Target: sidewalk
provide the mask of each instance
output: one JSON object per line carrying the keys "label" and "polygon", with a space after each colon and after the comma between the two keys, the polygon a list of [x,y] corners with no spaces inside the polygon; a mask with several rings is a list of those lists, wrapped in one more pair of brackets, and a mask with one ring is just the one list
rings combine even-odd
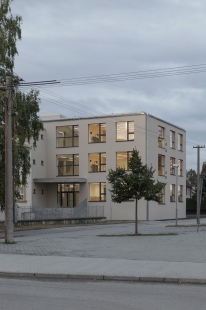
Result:
{"label": "sidewalk", "polygon": [[[99,237],[98,234],[110,234],[129,233],[133,232],[134,224],[120,224],[114,225],[74,227],[24,232],[19,232],[16,238],[17,244],[11,245],[0,244],[0,276],[9,276],[45,277],[56,278],[74,278],[85,279],[108,280],[147,281],[176,282],[197,283],[206,283],[206,227],[201,227],[198,235],[195,227],[180,227],[176,228],[167,226],[174,223],[172,221],[168,222],[143,222],[139,225],[140,233],[156,233],[177,232],[179,236],[170,236],[114,237]],[[194,220],[181,221],[181,223],[194,224]]]}

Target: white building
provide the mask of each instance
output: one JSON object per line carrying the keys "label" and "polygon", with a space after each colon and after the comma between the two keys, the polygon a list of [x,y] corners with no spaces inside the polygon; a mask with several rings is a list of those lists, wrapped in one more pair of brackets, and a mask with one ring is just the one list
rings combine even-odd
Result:
{"label": "white building", "polygon": [[178,218],[186,218],[186,168],[186,134],[185,130],[149,114],[142,112],[136,113],[96,117],[67,119],[57,115],[42,117],[45,129],[41,134],[36,149],[31,151],[31,163],[32,167],[27,186],[22,191],[22,200],[17,203],[21,208],[30,206],[37,207],[75,207],[87,197],[89,206],[104,205],[104,213],[108,220],[134,220],[135,214],[135,201],[130,201],[119,204],[112,203],[107,178],[109,168],[114,169],[118,166],[124,166],[127,170],[130,153],[136,147],[140,154],[143,163],[153,167],[156,171],[154,177],[159,180],[167,183],[165,189],[161,194],[161,203],[143,200],[139,202],[138,218],[141,220],[174,219],[176,204],[176,180],[174,164],[178,164]]}

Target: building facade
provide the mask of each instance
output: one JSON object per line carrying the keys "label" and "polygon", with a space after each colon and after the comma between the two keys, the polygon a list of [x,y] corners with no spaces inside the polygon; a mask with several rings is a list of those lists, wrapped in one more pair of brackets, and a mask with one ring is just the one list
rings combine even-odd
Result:
{"label": "building facade", "polygon": [[[134,220],[135,212],[135,201],[130,201],[118,204],[112,202],[109,190],[110,186],[107,180],[108,169],[114,169],[119,166],[128,170],[128,163],[131,152],[135,147],[139,152],[143,163],[155,169],[154,179],[167,183],[165,189],[160,193],[161,203],[143,200],[139,201],[138,219],[143,220],[175,219],[176,199],[178,199],[178,218],[186,218],[186,199],[185,195],[186,189],[186,134],[185,130],[142,111],[141,113],[110,115],[102,117],[80,118],[69,119],[63,118],[59,115],[49,116],[41,118],[44,124],[44,130],[41,134],[36,149],[31,149],[31,173],[28,178],[27,186],[21,188],[21,200],[17,203],[21,207],[75,207],[87,197],[88,205],[104,206],[104,214],[108,220]],[[178,197],[176,197],[176,169],[172,166],[178,163]]]}

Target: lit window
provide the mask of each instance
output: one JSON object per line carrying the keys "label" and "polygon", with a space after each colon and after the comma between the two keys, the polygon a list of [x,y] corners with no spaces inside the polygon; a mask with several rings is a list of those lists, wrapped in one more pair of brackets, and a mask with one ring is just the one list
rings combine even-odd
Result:
{"label": "lit window", "polygon": [[158,154],[158,175],[162,176],[165,175],[165,156],[160,154]]}
{"label": "lit window", "polygon": [[117,122],[116,125],[116,131],[117,137],[116,141],[133,141],[134,139],[134,121],[128,121],[126,122]]}
{"label": "lit window", "polygon": [[175,167],[172,166],[175,164],[175,158],[171,157],[170,158],[170,173],[171,175],[175,175]]}
{"label": "lit window", "polygon": [[91,183],[89,184],[90,190],[90,201],[106,201],[106,183],[101,183],[102,182],[98,183]]}
{"label": "lit window", "polygon": [[183,176],[183,160],[180,160],[179,158],[178,163],[178,176]]}
{"label": "lit window", "polygon": [[78,206],[80,202],[79,201],[80,184],[78,183],[66,183],[64,184],[60,183],[58,184],[57,185],[57,203],[59,207],[68,207],[72,208]]}
{"label": "lit window", "polygon": [[25,185],[20,184],[22,185],[19,186],[18,193],[19,191],[19,196],[18,200],[23,201],[25,200],[25,196],[26,190]]}
{"label": "lit window", "polygon": [[159,126],[158,127],[158,147],[164,148],[165,146],[165,139],[164,141],[165,137],[164,138],[165,129],[163,127]]}
{"label": "lit window", "polygon": [[102,143],[106,142],[106,124],[100,123],[98,124],[89,124],[88,128],[89,132],[89,143]]}
{"label": "lit window", "polygon": [[174,131],[170,131],[170,148],[176,149],[175,148],[175,132]]}
{"label": "lit window", "polygon": [[183,185],[178,185],[178,202],[183,202]]}
{"label": "lit window", "polygon": [[116,166],[122,168],[126,169],[124,170],[129,170],[129,159],[131,158],[132,154],[132,152],[130,151],[126,152],[117,152],[116,155]]}
{"label": "lit window", "polygon": [[106,170],[106,153],[93,153],[89,154],[89,172],[105,172]]}
{"label": "lit window", "polygon": [[159,197],[159,203],[165,203],[165,188],[162,188],[162,189],[158,195]]}
{"label": "lit window", "polygon": [[58,176],[66,175],[71,176],[79,175],[79,155],[77,154],[67,154],[65,155],[57,155],[57,170]]}
{"label": "lit window", "polygon": [[64,148],[71,147],[78,147],[79,145],[79,126],[77,125],[73,125],[69,126],[60,126],[56,127],[56,144],[57,148],[66,147]]}
{"label": "lit window", "polygon": [[183,151],[183,135],[182,134],[178,134],[178,150]]}
{"label": "lit window", "polygon": [[175,184],[171,184],[173,185],[170,185],[170,202],[175,202]]}

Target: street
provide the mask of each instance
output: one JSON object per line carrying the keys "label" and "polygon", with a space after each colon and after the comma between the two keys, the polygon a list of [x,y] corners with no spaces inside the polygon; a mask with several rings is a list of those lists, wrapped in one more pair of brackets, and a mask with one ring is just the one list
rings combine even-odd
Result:
{"label": "street", "polygon": [[166,284],[126,282],[86,281],[77,281],[75,280],[65,281],[17,279],[0,278],[0,310],[7,310],[24,309],[28,310],[32,309],[55,310],[53,309],[86,310],[94,309],[101,310],[105,309],[120,310],[140,309],[151,310],[170,310],[175,309],[182,310],[205,309],[206,301],[205,286],[199,285]]}

